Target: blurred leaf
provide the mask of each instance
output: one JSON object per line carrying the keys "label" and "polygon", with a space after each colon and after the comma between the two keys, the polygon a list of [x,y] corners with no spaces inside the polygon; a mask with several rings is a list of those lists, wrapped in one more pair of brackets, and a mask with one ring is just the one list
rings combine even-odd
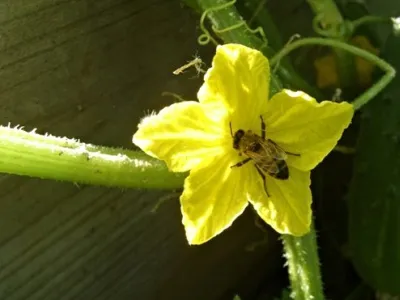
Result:
{"label": "blurred leaf", "polygon": [[400,13],[400,2],[397,0],[364,0],[365,5],[368,10],[370,14],[389,17],[393,17],[399,15]]}
{"label": "blurred leaf", "polygon": [[[400,78],[398,74],[389,87],[363,108],[357,152],[354,168],[354,173],[349,193],[349,240],[353,263],[360,276],[369,284],[377,290],[394,294],[400,294],[400,187]],[[400,38],[392,34],[383,49],[383,57],[398,70],[400,70]]]}
{"label": "blurred leaf", "polygon": [[369,14],[382,16],[391,17],[396,16],[400,14],[400,2],[397,0],[338,0],[339,6],[348,6],[355,5],[364,6],[368,10]]}
{"label": "blurred leaf", "polygon": [[347,296],[345,300],[371,300],[375,299],[374,295],[374,291],[368,286],[365,284],[362,283],[359,285]]}

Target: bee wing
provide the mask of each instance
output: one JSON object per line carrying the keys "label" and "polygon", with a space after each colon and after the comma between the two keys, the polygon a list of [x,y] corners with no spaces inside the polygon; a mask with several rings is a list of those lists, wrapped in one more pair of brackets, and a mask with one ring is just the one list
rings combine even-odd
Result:
{"label": "bee wing", "polygon": [[280,172],[279,166],[272,156],[271,156],[269,152],[265,151],[261,152],[263,153],[250,152],[246,153],[247,156],[253,160],[257,167],[261,169],[264,172],[268,174],[276,174]]}
{"label": "bee wing", "polygon": [[272,175],[273,174],[277,174],[281,171],[279,167],[279,166],[276,161],[272,161],[267,164],[264,164],[261,169],[268,174]]}
{"label": "bee wing", "polygon": [[285,160],[287,157],[286,152],[280,147],[277,144],[270,140],[265,140],[265,142],[261,143],[261,145],[268,154],[273,158],[277,160]]}

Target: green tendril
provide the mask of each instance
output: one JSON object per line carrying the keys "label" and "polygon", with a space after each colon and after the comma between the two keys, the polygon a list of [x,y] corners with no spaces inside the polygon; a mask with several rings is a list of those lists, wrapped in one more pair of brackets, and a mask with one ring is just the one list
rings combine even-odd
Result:
{"label": "green tendril", "polygon": [[[256,7],[253,12],[252,16],[249,18],[248,23],[249,25],[254,22],[257,16],[263,9],[267,1],[268,0],[260,0],[256,6]],[[248,4],[250,5],[249,2]]]}
{"label": "green tendril", "polygon": [[[205,45],[211,42],[217,46],[219,44],[215,38],[213,38],[211,34],[204,24],[206,18],[210,13],[225,9],[235,4],[237,0],[233,0],[226,3],[219,5],[214,6],[209,8],[205,10],[201,16],[200,21],[200,28],[203,33],[198,38],[198,43],[201,45]],[[262,47],[268,46],[267,39],[263,30],[261,26],[254,29],[252,29],[247,25],[246,21],[242,20],[236,24],[225,28],[220,29],[216,28],[213,24],[211,27],[214,33],[219,34],[225,33],[239,28],[244,27],[250,32],[254,34],[258,33],[261,37],[264,43]]]}
{"label": "green tendril", "polygon": [[[301,38],[300,34],[293,34],[295,35],[291,36],[284,46],[285,47],[292,43],[295,39],[297,39]],[[278,69],[280,65],[280,61],[278,61],[272,69],[274,74],[277,73]]]}
{"label": "green tendril", "polygon": [[198,43],[201,45],[207,45],[210,41],[214,43],[213,44],[217,46],[219,44],[211,35],[207,28],[205,27],[204,22],[207,16],[211,11],[215,11],[226,7],[228,7],[228,3],[218,7],[215,7],[205,10],[201,16],[200,21],[200,28],[203,33],[198,38]]}
{"label": "green tendril", "polygon": [[385,17],[373,16],[367,15],[353,21],[344,20],[339,24],[335,27],[329,26],[325,29],[321,27],[321,23],[324,19],[324,16],[321,14],[319,14],[313,18],[312,25],[314,31],[318,34],[325,37],[336,39],[340,39],[344,37],[348,37],[352,35],[359,27],[371,23],[389,23],[391,22],[390,18]]}
{"label": "green tendril", "polygon": [[350,45],[340,41],[322,38],[305,38],[293,42],[285,47],[270,60],[271,67],[278,63],[285,56],[297,48],[308,45],[320,45],[334,47],[344,50],[361,57],[368,61],[369,61],[380,67],[386,74],[370,88],[352,102],[355,110],[357,110],[367,103],[385,88],[395,76],[396,70],[388,63],[377,56],[367,51],[352,45]]}
{"label": "green tendril", "polygon": [[312,25],[314,31],[318,34],[322,36],[335,39],[339,39],[349,34],[350,30],[351,26],[350,28],[351,23],[347,21],[344,21],[339,25],[335,27],[334,26],[330,26],[325,29],[321,27],[321,21],[324,20],[324,17],[321,13],[313,18]]}
{"label": "green tendril", "polygon": [[212,26],[213,31],[218,34],[222,33],[226,33],[227,32],[238,28],[242,26],[245,26],[246,24],[246,22],[244,21],[238,23],[223,29],[218,29],[214,26]]}
{"label": "green tendril", "polygon": [[367,15],[368,16],[364,16],[351,22],[352,30],[355,31],[358,27],[371,23],[390,23],[392,19],[384,17]]}

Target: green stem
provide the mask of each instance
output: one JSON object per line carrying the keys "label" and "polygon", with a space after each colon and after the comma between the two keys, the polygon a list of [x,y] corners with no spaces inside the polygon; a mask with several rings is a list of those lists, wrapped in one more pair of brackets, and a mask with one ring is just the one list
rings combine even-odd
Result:
{"label": "green stem", "polygon": [[216,46],[218,43],[204,25],[205,18],[208,17],[212,23],[212,28],[215,33],[224,40],[225,43],[241,43],[246,46],[259,49],[264,47],[267,53],[272,53],[272,49],[267,46],[267,42],[261,30],[257,30],[265,40],[264,41],[253,34],[256,32],[251,30],[240,16],[234,5],[237,0],[225,1],[219,1],[217,6],[215,0],[198,0],[199,5],[204,11],[200,20],[200,27],[204,34],[200,35],[198,41],[200,44],[205,45],[211,40]]}
{"label": "green stem", "polygon": [[0,172],[4,173],[27,176],[86,184],[128,188],[174,189],[182,187],[184,178],[186,174],[169,172],[164,163],[149,157],[140,152],[96,146],[82,143],[76,140],[45,135],[40,135],[34,132],[27,132],[21,129],[0,126]]}
{"label": "green stem", "polygon": [[271,65],[278,63],[281,59],[292,51],[299,47],[309,45],[321,45],[339,48],[361,57],[379,66],[386,74],[371,87],[352,102],[355,110],[358,110],[372,99],[386,87],[394,77],[397,71],[389,64],[377,56],[367,51],[340,41],[322,38],[303,38],[305,39],[298,40],[290,44],[283,49],[270,60]]}
{"label": "green stem", "polygon": [[288,263],[289,274],[292,292],[292,298],[296,300],[310,300],[308,299],[320,300],[324,299],[318,258],[316,236],[313,224],[309,233],[301,237],[296,237],[289,235],[282,235],[282,239],[286,258]]}

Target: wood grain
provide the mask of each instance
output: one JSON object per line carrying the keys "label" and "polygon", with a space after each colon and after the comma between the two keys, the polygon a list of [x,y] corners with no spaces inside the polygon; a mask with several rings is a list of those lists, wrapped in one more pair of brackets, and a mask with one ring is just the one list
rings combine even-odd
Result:
{"label": "wood grain", "polygon": [[[244,249],[252,243],[262,239],[262,232],[253,225],[254,215],[250,210],[238,220],[230,230],[208,244],[198,247],[189,247],[184,238],[178,201],[176,197],[160,207],[155,215],[150,212],[157,200],[169,193],[84,186],[13,176],[1,176],[0,182],[0,299],[15,300],[122,299],[222,299],[241,289],[246,290],[245,283],[255,287],[264,276],[270,262],[276,260],[274,246],[270,252],[265,245],[250,253]],[[121,146],[133,148],[131,137],[140,118],[150,111],[160,109],[174,100],[160,95],[164,91],[179,93],[192,100],[202,81],[189,71],[181,76],[172,75],[172,71],[186,62],[198,51],[203,57],[209,57],[213,49],[200,49],[196,42],[197,17],[181,7],[178,0],[137,0],[133,1],[113,0],[0,0],[0,124],[18,124],[52,134],[79,138],[83,141],[110,146]],[[271,239],[270,246],[277,244]]]}

